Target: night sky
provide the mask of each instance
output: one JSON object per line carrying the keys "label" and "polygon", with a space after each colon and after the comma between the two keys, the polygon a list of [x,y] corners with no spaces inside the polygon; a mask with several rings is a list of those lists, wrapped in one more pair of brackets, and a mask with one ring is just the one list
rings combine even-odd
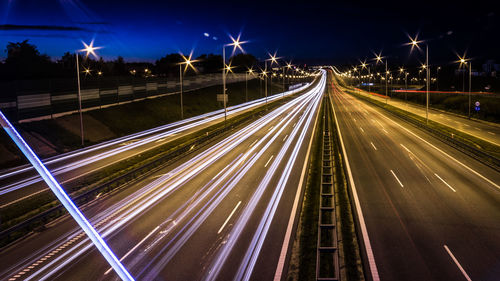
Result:
{"label": "night sky", "polygon": [[204,53],[221,53],[221,44],[230,42],[229,34],[236,36],[241,32],[242,39],[251,41],[244,46],[246,51],[262,59],[269,52],[277,51],[279,57],[313,63],[343,63],[373,57],[372,50],[404,61],[409,59],[418,60],[419,54],[409,57],[409,47],[401,45],[409,40],[406,34],[413,35],[420,33],[419,39],[429,39],[431,58],[437,61],[450,61],[456,58],[454,52],[462,54],[467,50],[468,56],[480,60],[491,58],[499,61],[500,28],[499,14],[493,5],[494,1],[487,2],[473,1],[465,7],[457,2],[441,2],[403,1],[390,3],[362,2],[352,3],[329,1],[327,5],[316,1],[253,1],[231,2],[201,1],[131,1],[23,0],[0,0],[0,57],[5,58],[6,54],[4,50],[8,42],[17,42],[27,39],[38,47],[41,52],[56,58],[67,52],[82,48],[81,40],[88,42],[95,37],[95,45],[105,47],[98,52],[106,59],[113,59],[120,55],[129,61],[153,61],[168,53],[178,52],[189,53],[193,48],[195,56]]}

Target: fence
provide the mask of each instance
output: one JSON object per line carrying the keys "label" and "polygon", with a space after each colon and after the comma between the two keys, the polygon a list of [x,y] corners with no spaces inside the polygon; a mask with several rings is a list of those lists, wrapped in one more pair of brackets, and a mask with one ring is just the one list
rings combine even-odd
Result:
{"label": "fence", "polygon": [[[66,79],[64,80],[50,80],[15,82],[3,85],[0,89],[0,108],[13,122],[21,122],[36,119],[47,119],[75,112],[79,108],[76,81]],[[82,109],[87,110],[105,107],[127,102],[137,101],[146,98],[172,94],[180,91],[180,84],[177,78],[168,80],[164,78],[137,78],[125,79],[116,77],[109,79],[94,79],[87,81],[82,81],[81,93]],[[184,77],[183,86],[184,91],[213,86],[222,84],[220,74],[206,74],[202,75]],[[230,74],[227,78],[227,83],[245,81],[245,74]]]}

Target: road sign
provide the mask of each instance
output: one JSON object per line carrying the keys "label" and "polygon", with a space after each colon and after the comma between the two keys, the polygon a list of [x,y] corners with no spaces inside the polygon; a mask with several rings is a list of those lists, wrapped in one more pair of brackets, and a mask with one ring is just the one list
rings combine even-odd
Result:
{"label": "road sign", "polygon": [[480,106],[480,102],[478,101],[476,101],[475,104],[476,107],[479,107]]}
{"label": "road sign", "polygon": [[475,106],[475,111],[479,111],[480,109],[480,107],[479,106]]}

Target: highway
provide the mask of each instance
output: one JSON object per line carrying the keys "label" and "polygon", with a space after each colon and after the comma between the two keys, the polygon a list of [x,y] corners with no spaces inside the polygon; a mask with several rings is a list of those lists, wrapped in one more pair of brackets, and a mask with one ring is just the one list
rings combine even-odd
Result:
{"label": "highway", "polygon": [[[44,160],[45,164],[51,171],[62,185],[77,180],[108,166],[175,140],[183,136],[224,121],[224,110],[222,109],[155,128],[105,142]],[[43,183],[32,167],[26,165],[3,171],[0,175],[0,208],[10,205],[31,196],[48,190],[47,186]],[[228,107],[228,118],[233,117],[256,108],[265,104],[265,97],[257,100],[234,106]],[[309,84],[299,88],[285,92],[285,96],[297,93],[307,88]],[[269,102],[274,101],[284,96],[280,93],[267,98]]]}
{"label": "highway", "polygon": [[[289,244],[292,227],[294,223],[303,190],[305,163],[309,153],[312,135],[326,83],[325,71],[321,71],[318,82],[302,94],[228,136],[174,162],[151,175],[121,190],[102,197],[82,207],[83,211],[131,273],[138,280],[280,280]],[[66,217],[49,225],[46,230],[31,236],[1,252],[2,268],[0,279],[12,281],[17,280],[114,280],[118,278],[72,220]]]}
{"label": "highway", "polygon": [[499,280],[500,270],[500,174],[494,170],[461,153],[422,131],[369,104],[339,90],[336,83],[331,98],[349,167],[349,180],[356,201],[353,205],[361,218],[361,228],[366,227],[361,238],[367,246],[367,254],[372,272],[371,277],[376,280]]}
{"label": "highway", "polygon": [[[500,125],[494,123],[476,119],[467,119],[466,117],[436,109],[429,108],[429,119],[442,124],[489,142],[496,145],[500,145]],[[410,112],[425,118],[426,114],[425,106],[418,105],[413,103],[409,103],[396,99],[389,99],[388,102],[391,105]],[[358,91],[358,93],[379,101],[385,102],[385,97],[374,95],[364,91]]]}

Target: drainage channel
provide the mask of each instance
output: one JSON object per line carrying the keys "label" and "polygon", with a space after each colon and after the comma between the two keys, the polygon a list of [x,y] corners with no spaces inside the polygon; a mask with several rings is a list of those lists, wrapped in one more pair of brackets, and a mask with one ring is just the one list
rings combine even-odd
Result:
{"label": "drainage channel", "polygon": [[340,280],[339,275],[339,256],[337,244],[336,213],[335,215],[334,185],[333,168],[334,163],[332,157],[332,137],[329,129],[329,125],[331,121],[328,113],[328,103],[325,102],[323,129],[322,161],[321,178],[321,184],[318,225],[317,253],[316,274],[316,280],[320,280],[324,281],[331,280]]}

